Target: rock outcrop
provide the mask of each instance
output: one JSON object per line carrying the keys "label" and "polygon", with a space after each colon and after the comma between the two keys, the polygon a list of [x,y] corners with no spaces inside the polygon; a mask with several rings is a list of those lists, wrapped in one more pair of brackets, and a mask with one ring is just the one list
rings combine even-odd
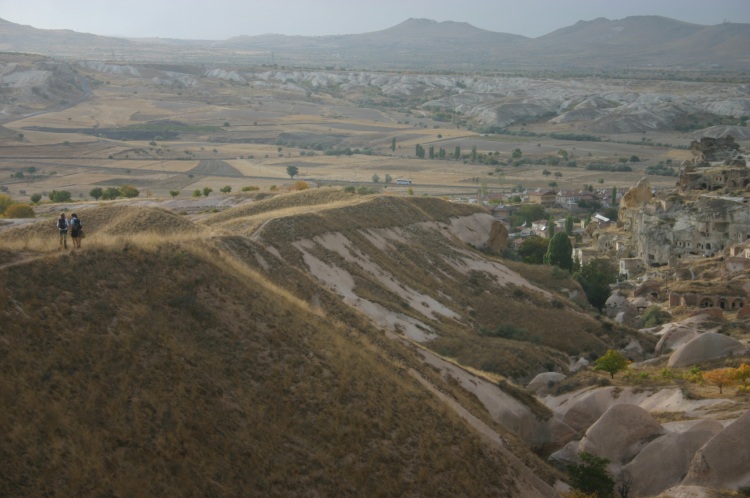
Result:
{"label": "rock outcrop", "polygon": [[679,433],[670,433],[656,439],[650,443],[629,463],[623,467],[623,473],[632,479],[632,496],[653,496],[673,486],[679,485],[686,474],[697,451],[711,438],[720,432],[723,428],[721,423],[714,421],[702,421],[686,431]]}
{"label": "rock outcrop", "polygon": [[712,332],[706,332],[680,347],[671,355],[668,361],[668,367],[679,368],[686,367],[703,362],[726,357],[741,353],[746,350],[745,346],[736,339],[720,334]]}
{"label": "rock outcrop", "polygon": [[690,145],[690,149],[696,163],[703,162],[712,162],[723,161],[734,158],[738,153],[740,148],[732,136],[727,136],[719,138],[704,137],[697,141],[692,141]]}
{"label": "rock outcrop", "polygon": [[616,405],[611,408],[594,424],[589,428],[578,447],[579,451],[585,451],[610,460],[615,468],[629,461],[642,450],[645,445],[655,437],[665,432],[661,424],[657,421],[645,410],[635,405]]}
{"label": "rock outcrop", "polygon": [[549,388],[560,382],[566,378],[566,376],[557,372],[544,372],[537,375],[527,386],[528,389],[537,393],[543,393],[548,392]]}
{"label": "rock outcrop", "polygon": [[695,455],[690,466],[689,471],[682,485],[698,485],[721,489],[736,489],[740,487],[750,485],[750,410],[741,416],[708,441]]}

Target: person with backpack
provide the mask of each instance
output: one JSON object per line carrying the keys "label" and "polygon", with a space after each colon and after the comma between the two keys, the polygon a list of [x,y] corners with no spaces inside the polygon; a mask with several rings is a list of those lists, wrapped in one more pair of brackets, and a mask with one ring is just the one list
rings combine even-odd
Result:
{"label": "person with backpack", "polygon": [[56,226],[59,230],[59,243],[60,247],[67,249],[67,242],[68,222],[65,213],[62,213],[58,219],[57,218]]}
{"label": "person with backpack", "polygon": [[83,229],[83,225],[81,221],[78,217],[76,213],[72,213],[70,221],[71,231],[71,237],[73,244],[74,249],[81,247],[81,238]]}

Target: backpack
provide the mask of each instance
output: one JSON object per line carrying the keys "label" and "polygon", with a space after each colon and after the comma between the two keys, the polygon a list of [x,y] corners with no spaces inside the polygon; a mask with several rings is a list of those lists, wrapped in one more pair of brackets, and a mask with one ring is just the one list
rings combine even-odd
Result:
{"label": "backpack", "polygon": [[59,220],[58,218],[58,228],[61,230],[63,230],[67,228],[67,224],[65,219],[60,218]]}
{"label": "backpack", "polygon": [[71,221],[72,225],[74,229],[78,230],[80,229],[82,225],[80,220],[77,218],[73,218]]}

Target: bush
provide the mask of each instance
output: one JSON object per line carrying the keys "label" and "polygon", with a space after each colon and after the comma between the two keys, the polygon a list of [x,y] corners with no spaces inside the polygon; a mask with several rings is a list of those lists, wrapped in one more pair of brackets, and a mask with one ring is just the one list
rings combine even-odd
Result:
{"label": "bush", "polygon": [[53,190],[49,195],[49,199],[53,202],[59,203],[71,201],[71,193],[68,191],[59,191]]}
{"label": "bush", "polygon": [[592,494],[600,498],[610,498],[614,497],[614,489],[615,483],[611,476],[607,472],[606,467],[610,462],[608,459],[599,457],[590,453],[582,452],[578,455],[581,463],[568,466],[572,488],[588,494]]}
{"label": "bush", "polygon": [[251,191],[255,191],[259,190],[259,187],[255,186],[244,186],[246,187],[242,187],[241,191],[244,192]]}
{"label": "bush", "polygon": [[130,185],[122,185],[119,190],[121,195],[126,198],[133,198],[138,197],[140,193],[138,189]]}
{"label": "bush", "polygon": [[0,214],[4,213],[5,210],[10,206],[14,204],[14,202],[10,196],[5,194],[0,194]]}
{"label": "bush", "polygon": [[645,328],[655,327],[662,324],[666,323],[670,320],[671,316],[668,312],[662,310],[660,306],[656,305],[652,305],[645,309],[641,317],[643,324]]}
{"label": "bush", "polygon": [[535,343],[539,343],[539,339],[531,334],[524,328],[516,326],[512,324],[503,324],[492,330],[480,329],[480,335],[485,336],[502,338],[512,340]]}
{"label": "bush", "polygon": [[629,363],[630,363],[625,356],[615,350],[609,349],[605,355],[597,359],[594,364],[594,370],[599,370],[604,371],[610,374],[612,379],[616,373],[626,368]]}
{"label": "bush", "polygon": [[33,209],[29,204],[24,204],[20,203],[18,204],[13,204],[5,209],[4,214],[6,218],[35,218],[35,213]]}
{"label": "bush", "polygon": [[296,181],[294,184],[293,189],[299,191],[308,189],[309,187],[308,183],[305,181],[299,180],[301,181]]}

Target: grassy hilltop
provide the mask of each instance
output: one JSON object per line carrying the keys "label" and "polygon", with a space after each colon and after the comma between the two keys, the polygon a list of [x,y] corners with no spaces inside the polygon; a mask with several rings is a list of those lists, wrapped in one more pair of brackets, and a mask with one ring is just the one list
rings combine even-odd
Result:
{"label": "grassy hilltop", "polygon": [[[2,318],[0,380],[0,430],[4,441],[0,451],[0,495],[9,496],[57,494],[164,495],[360,496],[365,495],[455,496],[468,493],[475,496],[514,495],[520,487],[538,486],[530,495],[546,494],[546,488],[505,448],[480,435],[426,387],[447,393],[500,435],[504,433],[477,401],[436,373],[405,343],[387,339],[370,321],[294,266],[265,255],[267,266],[249,264],[247,256],[267,246],[223,227],[248,214],[236,207],[237,217],[227,217],[230,211],[196,222],[161,209],[120,206],[104,206],[80,211],[89,233],[80,252],[58,252],[46,221],[7,231],[0,261],[0,311]],[[267,200],[270,210],[301,202],[315,210],[312,193]],[[403,224],[432,217],[415,202],[404,201],[400,209],[413,215]],[[517,445],[510,444],[523,459],[549,480],[555,475]],[[340,209],[356,209],[369,203],[355,196],[339,201]],[[266,230],[289,217],[273,218],[267,211]],[[447,217],[456,207],[443,202]],[[290,236],[280,228],[272,229],[281,238]],[[375,197],[370,202],[400,202]]]}

